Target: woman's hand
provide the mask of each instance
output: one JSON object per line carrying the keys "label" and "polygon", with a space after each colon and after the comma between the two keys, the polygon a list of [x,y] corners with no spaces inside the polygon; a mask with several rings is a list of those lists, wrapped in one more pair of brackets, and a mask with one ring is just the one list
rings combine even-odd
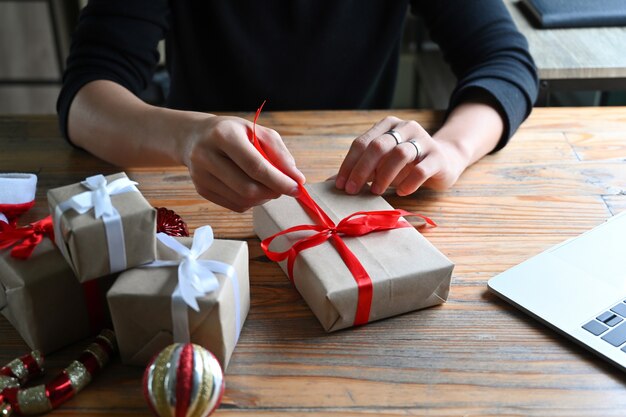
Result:
{"label": "woman's hand", "polygon": [[[422,185],[435,190],[445,190],[453,185],[466,168],[494,149],[502,137],[504,129],[504,119],[499,113],[493,99],[479,91],[467,97],[467,101],[460,104],[452,110],[443,126],[432,136],[414,120],[405,121],[395,117],[388,117],[378,122],[369,130],[354,140],[337,174],[336,186],[350,194],[357,194],[367,182],[372,182],[371,191],[376,194],[382,194],[389,186],[394,186],[398,195],[403,196],[413,193]],[[397,139],[388,131],[394,131]]]}
{"label": "woman's hand", "polygon": [[[423,185],[436,190],[445,190],[454,184],[467,165],[459,153],[448,142],[435,140],[414,120],[407,121],[391,116],[378,122],[370,129],[354,140],[347,155],[340,168],[336,180],[336,186],[350,194],[357,194],[367,182],[371,181],[371,191],[376,194],[382,194],[389,186],[394,186],[398,195],[403,196],[414,192]],[[388,131],[395,131],[395,136]]]}
{"label": "woman's hand", "polygon": [[305,181],[304,175],[296,168],[294,159],[285,146],[280,136],[276,131],[257,125],[256,130],[257,136],[268,156],[280,169],[276,168],[261,156],[251,143],[252,123],[242,118],[223,116],[209,116],[194,123],[189,133],[184,137],[181,145],[182,161],[188,168],[193,182],[199,194],[210,201],[240,213],[283,194],[298,196],[298,184]]}

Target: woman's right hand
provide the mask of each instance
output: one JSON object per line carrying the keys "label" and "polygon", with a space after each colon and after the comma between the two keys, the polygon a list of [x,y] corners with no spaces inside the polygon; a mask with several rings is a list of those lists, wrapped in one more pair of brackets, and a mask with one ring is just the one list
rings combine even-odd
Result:
{"label": "woman's right hand", "polygon": [[276,131],[256,124],[257,137],[267,155],[280,170],[270,164],[254,147],[251,142],[253,123],[241,118],[228,116],[208,116],[194,122],[190,132],[186,134],[180,147],[182,154],[182,160],[189,170],[193,182],[198,193],[205,198],[224,207],[241,213],[252,207],[285,194],[296,197],[299,193],[298,183],[304,183],[305,177],[296,167],[294,158],[287,149],[280,136]]}

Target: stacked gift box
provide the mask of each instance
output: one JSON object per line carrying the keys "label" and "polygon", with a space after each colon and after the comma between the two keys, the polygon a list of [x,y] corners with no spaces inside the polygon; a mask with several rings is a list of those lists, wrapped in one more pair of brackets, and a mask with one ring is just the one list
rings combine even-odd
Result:
{"label": "stacked gift box", "polygon": [[[124,173],[106,176],[96,175],[81,182],[47,191],[50,217],[26,226],[16,225],[18,215],[0,217],[0,310],[30,347],[45,354],[98,333],[103,328],[113,325],[123,362],[138,365],[146,365],[154,354],[173,342],[190,342],[199,344],[211,350],[225,369],[233,351],[249,308],[248,253],[246,242],[214,240],[210,227],[199,228],[193,238],[172,237],[156,231],[156,212]],[[24,202],[9,195],[10,204],[3,204],[0,192],[0,213],[16,208],[26,211],[35,201]],[[28,177],[29,198],[34,199],[33,176],[22,174],[2,174],[20,187]]]}

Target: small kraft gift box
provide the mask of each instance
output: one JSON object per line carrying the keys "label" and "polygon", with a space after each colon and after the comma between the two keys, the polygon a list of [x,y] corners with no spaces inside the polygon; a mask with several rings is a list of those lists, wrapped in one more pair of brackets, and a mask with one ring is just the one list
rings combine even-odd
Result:
{"label": "small kraft gift box", "polygon": [[156,210],[149,204],[136,187],[136,183],[129,180],[124,172],[107,176],[95,175],[80,183],[49,190],[47,195],[54,226],[55,238],[57,245],[81,282],[119,272],[154,260],[156,256]]}
{"label": "small kraft gift box", "polygon": [[157,260],[150,264],[135,268],[122,273],[107,295],[122,361],[127,364],[145,366],[155,354],[174,342],[186,343],[190,342],[203,346],[215,355],[225,370],[235,347],[250,306],[248,256],[247,242],[213,239],[211,226],[204,226],[195,231],[193,239],[168,236],[162,233],[158,233]]}
{"label": "small kraft gift box", "polygon": [[453,264],[413,227],[400,216],[412,215],[402,210],[395,210],[381,197],[365,192],[354,197],[336,189],[332,180],[322,183],[308,184],[299,199],[283,196],[253,209],[254,231],[262,241],[262,245],[269,258],[280,262],[280,266],[290,278],[326,331],[332,331],[373,321],[443,303],[448,297]]}
{"label": "small kraft gift box", "polygon": [[46,354],[78,341],[94,335],[103,328],[111,326],[106,299],[106,293],[115,280],[113,275],[81,284],[52,240],[52,224],[50,216],[30,225],[0,231],[0,293],[0,311],[16,329],[30,348]]}

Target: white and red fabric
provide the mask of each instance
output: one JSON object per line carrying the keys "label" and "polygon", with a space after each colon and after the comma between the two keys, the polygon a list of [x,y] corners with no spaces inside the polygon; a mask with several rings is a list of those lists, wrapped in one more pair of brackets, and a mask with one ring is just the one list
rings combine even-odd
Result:
{"label": "white and red fabric", "polygon": [[37,181],[37,176],[33,174],[23,173],[0,173],[0,228],[3,222],[15,227],[18,217],[34,206]]}

